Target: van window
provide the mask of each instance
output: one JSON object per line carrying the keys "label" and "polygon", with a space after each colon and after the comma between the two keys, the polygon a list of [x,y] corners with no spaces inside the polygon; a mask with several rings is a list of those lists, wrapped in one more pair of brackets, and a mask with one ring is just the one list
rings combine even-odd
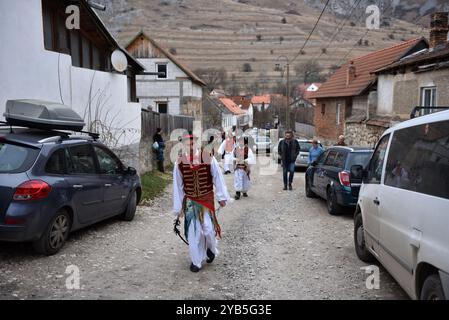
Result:
{"label": "van window", "polygon": [[385,181],[385,185],[438,197],[449,199],[449,121],[440,122],[411,127],[400,130],[394,133],[387,163],[387,168]]}
{"label": "van window", "polygon": [[344,169],[346,160],[347,153],[345,153],[339,152],[336,157],[334,164],[334,167],[341,168],[339,169]]}
{"label": "van window", "polygon": [[371,160],[369,165],[368,172],[368,179],[367,183],[376,184],[380,184],[382,176],[382,172],[387,148],[390,137],[390,135],[386,135],[380,140]]}

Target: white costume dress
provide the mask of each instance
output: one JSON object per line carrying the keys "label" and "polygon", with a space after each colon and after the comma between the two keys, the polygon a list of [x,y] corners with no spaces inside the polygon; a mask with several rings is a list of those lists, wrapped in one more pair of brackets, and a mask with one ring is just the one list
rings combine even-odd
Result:
{"label": "white costume dress", "polygon": [[224,155],[224,171],[227,172],[231,172],[232,170],[234,154],[235,147],[235,143],[233,138],[228,137],[223,141],[218,150],[219,155]]}
{"label": "white costume dress", "polygon": [[[186,195],[183,174],[178,163],[174,169],[173,175],[174,179],[173,202],[173,210],[177,217],[183,212],[185,213],[185,234],[188,240],[190,256],[193,264],[201,269],[203,263],[207,258],[207,249],[211,250],[218,257],[216,228],[217,220],[214,221],[215,214],[208,208],[194,200],[192,200]],[[230,198],[227,189],[223,175],[216,159],[213,156],[210,166],[210,172],[213,184],[215,187],[215,198],[219,201],[229,201]]]}
{"label": "white costume dress", "polygon": [[[234,160],[235,164],[234,181],[234,187],[236,192],[246,193],[249,191],[251,184],[250,176],[251,166],[255,164],[255,158],[251,148],[248,147],[248,152],[247,159],[244,159],[244,155],[240,153],[244,152],[244,148],[237,146],[235,152],[235,156]],[[246,166],[246,170],[238,165],[240,164]]]}

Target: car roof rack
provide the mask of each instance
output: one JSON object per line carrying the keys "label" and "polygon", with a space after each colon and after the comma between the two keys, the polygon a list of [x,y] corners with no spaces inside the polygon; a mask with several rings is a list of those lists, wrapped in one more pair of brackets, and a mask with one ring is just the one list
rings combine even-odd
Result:
{"label": "car roof rack", "polygon": [[412,119],[417,118],[417,113],[420,111],[425,110],[438,111],[449,110],[449,106],[437,106],[433,107],[421,106],[416,106],[411,113],[410,118]]}
{"label": "car roof rack", "polygon": [[91,138],[92,140],[96,141],[100,139],[100,134],[92,132],[86,131],[77,131],[67,130],[68,132],[46,129],[32,128],[25,126],[17,125],[13,125],[9,123],[4,121],[0,121],[0,127],[6,127],[10,128],[12,133],[13,128],[22,128],[27,129],[36,130],[48,133],[55,134],[54,136],[41,140],[42,143],[55,142],[60,141],[65,139],[69,140],[70,139],[86,139],[86,136],[76,135],[72,135],[77,133],[84,134]]}

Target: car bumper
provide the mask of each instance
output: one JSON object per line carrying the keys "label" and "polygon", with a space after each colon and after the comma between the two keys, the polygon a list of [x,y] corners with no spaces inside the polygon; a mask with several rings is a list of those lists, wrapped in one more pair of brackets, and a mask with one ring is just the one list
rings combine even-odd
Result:
{"label": "car bumper", "polygon": [[358,201],[358,197],[354,196],[350,188],[343,188],[336,192],[337,197],[337,201],[339,205],[349,207],[354,207],[356,206]]}
{"label": "car bumper", "polygon": [[[47,204],[42,202],[28,203],[19,203],[11,203],[2,221],[0,221],[0,241],[7,241],[18,242],[33,241],[39,239],[48,224],[50,217],[51,219],[50,211],[50,207],[46,205]],[[17,225],[4,224],[7,218],[12,218],[18,220],[23,220],[23,224]]]}
{"label": "car bumper", "polygon": [[296,168],[297,167],[306,168],[309,166],[308,159],[309,158],[300,158],[302,159],[297,159],[295,163]]}

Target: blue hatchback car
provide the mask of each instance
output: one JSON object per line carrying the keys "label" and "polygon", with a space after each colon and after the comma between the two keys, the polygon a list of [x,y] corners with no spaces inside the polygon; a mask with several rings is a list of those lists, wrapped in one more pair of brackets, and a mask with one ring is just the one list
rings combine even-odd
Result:
{"label": "blue hatchback car", "polygon": [[125,167],[116,155],[104,145],[89,136],[74,136],[59,132],[21,128],[5,128],[0,129],[0,241],[33,242],[36,250],[42,254],[51,255],[57,253],[63,246],[70,232],[114,216],[118,216],[127,221],[131,221],[134,217],[141,195],[141,186],[140,179],[135,169]]}
{"label": "blue hatchback car", "polygon": [[328,149],[310,166],[306,172],[305,184],[306,196],[310,198],[318,196],[327,200],[327,206],[330,214],[335,215],[342,213],[344,207],[355,207],[357,203],[360,189],[362,181],[350,180],[350,170],[353,165],[360,165],[366,167],[374,151],[366,148],[346,147],[335,146]]}

